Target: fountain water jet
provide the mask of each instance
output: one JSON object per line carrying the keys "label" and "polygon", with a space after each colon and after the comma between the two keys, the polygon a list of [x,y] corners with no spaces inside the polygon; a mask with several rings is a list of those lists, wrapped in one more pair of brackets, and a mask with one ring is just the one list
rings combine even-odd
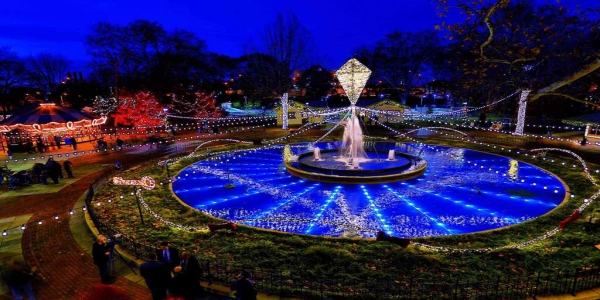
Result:
{"label": "fountain water jet", "polygon": [[313,150],[314,161],[321,161],[321,159],[320,148],[316,147]]}
{"label": "fountain water jet", "polygon": [[395,160],[395,151],[393,150],[389,150],[388,155],[388,160],[391,160],[389,161]]}

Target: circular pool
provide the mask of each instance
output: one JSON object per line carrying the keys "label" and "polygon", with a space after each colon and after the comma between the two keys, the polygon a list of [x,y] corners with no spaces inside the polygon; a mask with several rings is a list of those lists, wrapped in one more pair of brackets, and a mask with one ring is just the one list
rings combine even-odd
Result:
{"label": "circular pool", "polygon": [[[188,205],[218,218],[261,228],[293,233],[338,237],[374,237],[379,230],[394,236],[407,238],[470,233],[513,225],[542,215],[557,207],[566,197],[566,189],[561,180],[548,172],[532,165],[502,156],[460,148],[421,145],[406,143],[371,143],[375,147],[405,153],[427,161],[427,167],[421,176],[403,181],[378,184],[340,184],[314,181],[294,176],[287,171],[284,162],[285,145],[277,145],[256,150],[242,150],[218,155],[210,159],[197,162],[183,169],[172,186],[174,193]],[[324,143],[301,143],[286,148],[295,155],[311,152],[314,148],[334,150],[339,146],[333,142]]]}

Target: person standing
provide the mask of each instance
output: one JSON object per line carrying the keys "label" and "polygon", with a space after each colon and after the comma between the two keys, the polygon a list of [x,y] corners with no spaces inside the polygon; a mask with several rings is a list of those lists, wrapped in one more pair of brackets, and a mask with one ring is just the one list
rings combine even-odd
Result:
{"label": "person standing", "polygon": [[55,135],[54,138],[55,143],[57,147],[60,151],[61,148],[61,144],[62,142],[61,140],[61,136],[59,135]]}
{"label": "person standing", "polygon": [[245,270],[243,270],[240,275],[238,280],[232,284],[232,289],[235,291],[236,299],[243,300],[257,300],[257,291],[252,280],[251,281],[251,276],[249,272]]}
{"label": "person standing", "polygon": [[181,264],[182,272],[189,280],[189,285],[191,293],[191,296],[195,297],[200,295],[203,293],[203,289],[200,283],[202,272],[200,264],[196,256],[190,252],[185,251],[181,253]]}
{"label": "person standing", "polygon": [[169,247],[169,243],[163,240],[160,244],[160,248],[156,250],[156,254],[158,261],[164,263],[171,272],[175,267],[180,265],[181,260],[179,250],[173,247]]}
{"label": "person standing", "polygon": [[52,158],[48,158],[46,165],[48,176],[52,178],[54,184],[58,184],[61,171],[60,165]]}
{"label": "person standing", "polygon": [[108,242],[106,236],[102,235],[98,235],[96,242],[93,245],[92,251],[92,255],[94,263],[98,268],[102,283],[107,284],[114,283],[115,279],[110,275],[110,271],[111,255],[114,248],[112,244]]}
{"label": "person standing", "polygon": [[34,274],[31,270],[25,263],[18,261],[11,261],[8,265],[8,269],[5,275],[5,281],[11,292],[12,296],[16,299],[23,299],[21,293],[24,291],[28,296],[30,300],[35,300],[34,293],[31,284],[31,280]]}
{"label": "person standing", "polygon": [[72,167],[73,164],[72,163],[70,160],[66,160],[63,162],[63,166],[65,170],[65,171],[67,174],[68,178],[73,178]]}
{"label": "person standing", "polygon": [[44,152],[44,148],[45,148],[41,137],[38,137],[36,141],[36,146],[37,150],[40,154]]}
{"label": "person standing", "polygon": [[75,151],[76,149],[77,151],[77,142],[75,137],[71,137],[70,139],[71,145]]}
{"label": "person standing", "polygon": [[140,274],[144,279],[148,288],[151,292],[153,300],[162,300],[166,298],[166,293],[170,278],[170,274],[169,270],[166,265],[161,262],[157,261],[157,257],[156,253],[149,253],[147,262],[143,263],[140,267]]}
{"label": "person standing", "polygon": [[196,299],[194,286],[191,277],[187,274],[183,274],[181,266],[178,266],[173,269],[174,277],[170,279],[169,288],[170,294],[177,299],[191,300]]}

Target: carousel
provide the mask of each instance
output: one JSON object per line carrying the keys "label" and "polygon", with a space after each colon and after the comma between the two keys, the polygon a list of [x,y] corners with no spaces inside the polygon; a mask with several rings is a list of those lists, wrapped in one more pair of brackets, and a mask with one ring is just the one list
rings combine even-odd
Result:
{"label": "carousel", "polygon": [[0,132],[2,135],[2,147],[5,152],[7,148],[16,151],[26,151],[26,143],[33,139],[41,139],[49,145],[58,140],[54,137],[71,137],[79,139],[90,139],[92,135],[98,127],[106,122],[107,117],[98,117],[72,109],[56,105],[53,103],[42,103],[29,105],[13,111],[10,117],[0,122]]}

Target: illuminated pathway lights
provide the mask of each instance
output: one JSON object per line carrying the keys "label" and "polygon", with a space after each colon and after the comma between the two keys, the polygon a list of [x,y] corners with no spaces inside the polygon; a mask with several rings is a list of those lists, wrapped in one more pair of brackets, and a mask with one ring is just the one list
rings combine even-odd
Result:
{"label": "illuminated pathway lights", "polygon": [[[374,237],[379,229],[391,235],[406,238],[468,233],[504,227],[540,216],[557,207],[566,196],[565,188],[559,179],[536,167],[510,158],[470,150],[437,146],[424,146],[416,144],[388,143],[395,146],[395,150],[422,157],[429,163],[426,172],[420,177],[400,182],[381,184],[342,184],[315,182],[290,175],[283,166],[283,146],[264,147],[259,150],[241,150],[198,162],[182,170],[172,187],[176,195],[189,205],[216,217],[256,227],[296,233],[329,236]],[[312,143],[292,144],[291,151],[296,154],[312,151]],[[335,143],[321,142],[313,145],[322,149],[335,149]],[[224,188],[229,178],[235,187],[231,189]]]}

